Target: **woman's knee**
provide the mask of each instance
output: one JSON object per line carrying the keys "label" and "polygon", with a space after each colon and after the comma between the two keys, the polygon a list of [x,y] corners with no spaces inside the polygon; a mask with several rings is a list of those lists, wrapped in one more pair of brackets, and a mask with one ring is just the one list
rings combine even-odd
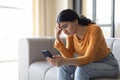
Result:
{"label": "woman's knee", "polygon": [[59,70],[65,70],[65,72],[68,67],[67,65],[61,65],[63,66],[59,66],[58,69]]}
{"label": "woman's knee", "polygon": [[62,71],[61,70],[66,72],[69,73],[74,73],[76,68],[74,65],[63,65],[59,67],[58,66],[58,71]]}

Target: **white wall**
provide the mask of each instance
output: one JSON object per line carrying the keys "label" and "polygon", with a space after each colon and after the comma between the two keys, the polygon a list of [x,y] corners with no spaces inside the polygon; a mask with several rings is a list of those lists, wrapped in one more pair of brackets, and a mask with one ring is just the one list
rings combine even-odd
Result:
{"label": "white wall", "polygon": [[[58,15],[62,10],[67,9],[72,9],[73,2],[71,1],[73,0],[56,0],[56,19]],[[62,35],[60,36],[65,37],[66,36],[62,31]]]}
{"label": "white wall", "polygon": [[56,0],[56,8],[57,12],[56,10],[57,14],[58,15],[61,10],[69,8],[70,9],[72,9],[72,3],[73,5],[72,0]]}

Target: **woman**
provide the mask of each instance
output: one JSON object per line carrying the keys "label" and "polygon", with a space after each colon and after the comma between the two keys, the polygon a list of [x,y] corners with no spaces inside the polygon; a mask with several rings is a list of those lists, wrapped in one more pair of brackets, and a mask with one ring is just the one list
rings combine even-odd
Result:
{"label": "woman", "polygon": [[[80,18],[77,13],[74,11],[70,9],[66,9],[66,10],[61,11],[57,18],[57,23],[55,31],[55,42],[54,47],[60,52],[62,56],[56,55],[58,56],[54,56],[54,58],[47,58],[47,61],[52,64],[56,66],[58,66],[58,75],[57,79],[60,80],[71,80],[73,77],[74,79],[75,80],[87,80],[100,77],[104,77],[115,78],[118,76],[119,72],[117,60],[115,58],[112,54],[110,50],[107,46],[101,29],[97,24],[93,22],[89,19],[84,16],[80,16]],[[67,35],[66,40],[66,45],[64,45],[60,37],[62,31]],[[79,56],[75,57],[74,58],[74,54],[76,54]]]}

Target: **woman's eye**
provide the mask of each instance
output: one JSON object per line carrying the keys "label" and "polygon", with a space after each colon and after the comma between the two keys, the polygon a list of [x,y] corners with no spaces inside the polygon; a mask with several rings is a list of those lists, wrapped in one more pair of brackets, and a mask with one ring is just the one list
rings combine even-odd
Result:
{"label": "woman's eye", "polygon": [[66,24],[62,26],[62,29],[64,29],[68,27],[68,25]]}

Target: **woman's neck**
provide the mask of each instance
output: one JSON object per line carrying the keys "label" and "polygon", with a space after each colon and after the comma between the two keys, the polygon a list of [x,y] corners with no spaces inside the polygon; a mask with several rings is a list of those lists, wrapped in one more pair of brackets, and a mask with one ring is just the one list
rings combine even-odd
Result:
{"label": "woman's neck", "polygon": [[87,26],[78,26],[77,29],[76,33],[76,37],[79,39],[83,39],[85,34],[87,30]]}

